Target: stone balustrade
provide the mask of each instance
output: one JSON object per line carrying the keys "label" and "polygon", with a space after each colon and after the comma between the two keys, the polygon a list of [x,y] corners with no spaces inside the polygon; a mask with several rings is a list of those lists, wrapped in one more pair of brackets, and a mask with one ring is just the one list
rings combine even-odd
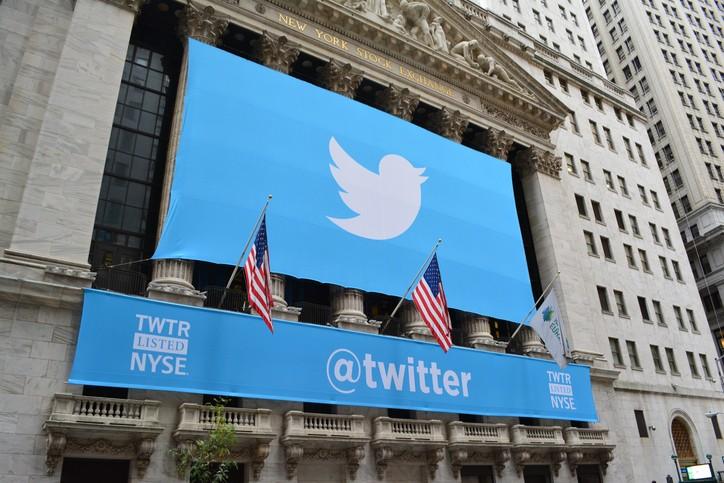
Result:
{"label": "stone balustrade", "polygon": [[575,446],[606,446],[610,445],[608,433],[608,429],[593,429],[569,427],[564,430],[564,437],[566,445]]}
{"label": "stone balustrade", "polygon": [[497,424],[479,423],[468,423],[457,421],[448,423],[449,441],[451,445],[456,444],[464,444],[468,443],[477,444],[481,443],[506,445],[510,443],[510,439],[508,425],[501,423]]}
{"label": "stone balustrade", "polygon": [[518,445],[564,445],[563,432],[561,427],[555,426],[535,426],[515,425],[511,427],[511,435],[513,444]]}
{"label": "stone balustrade", "polygon": [[160,401],[136,400],[86,396],[61,393],[54,396],[50,414],[43,427],[47,434],[46,464],[47,474],[52,475],[60,459],[67,455],[88,455],[89,453],[101,455],[109,452],[117,456],[135,458],[135,465],[141,478],[144,474],[154,450],[156,438],[163,428],[159,420]]}
{"label": "stone balustrade", "polygon": [[439,463],[444,457],[444,449],[447,445],[443,422],[439,420],[425,420],[378,417],[373,420],[373,439],[371,444],[375,451],[375,459],[378,478],[383,479],[389,464],[394,461],[403,458],[407,461],[417,461],[427,467],[430,478],[434,479]]}
{"label": "stone balustrade", "polygon": [[379,417],[374,419],[374,438],[401,441],[425,441],[446,442],[443,423],[438,420],[419,420],[403,419],[384,417]]}
{"label": "stone balustrade", "polygon": [[358,415],[336,415],[328,414],[306,413],[299,411],[290,411],[285,414],[284,438],[297,437],[316,437],[339,438],[367,438],[364,429],[364,416]]}
{"label": "stone balustrade", "polygon": [[[219,410],[218,418],[233,428],[235,432],[240,433],[272,434],[271,419],[271,411],[267,409],[253,409],[224,407]],[[217,420],[217,409],[211,406],[187,403],[182,403],[179,408],[180,421],[177,430],[181,432],[190,431],[194,432],[207,431],[213,428]]]}

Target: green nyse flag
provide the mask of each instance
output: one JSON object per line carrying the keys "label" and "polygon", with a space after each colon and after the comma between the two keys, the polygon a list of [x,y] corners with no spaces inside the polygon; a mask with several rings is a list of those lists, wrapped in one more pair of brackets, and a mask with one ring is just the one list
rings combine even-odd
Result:
{"label": "green nyse flag", "polygon": [[565,368],[567,364],[561,314],[559,308],[557,299],[554,290],[551,290],[529,323],[543,341],[546,347],[551,354],[553,358],[561,368]]}

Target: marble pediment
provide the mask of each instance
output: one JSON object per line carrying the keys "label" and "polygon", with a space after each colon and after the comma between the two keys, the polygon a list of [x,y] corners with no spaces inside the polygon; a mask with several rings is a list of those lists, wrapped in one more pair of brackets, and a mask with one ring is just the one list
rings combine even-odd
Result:
{"label": "marble pediment", "polygon": [[550,94],[547,89],[519,65],[507,51],[503,42],[488,31],[484,10],[471,4],[452,4],[442,0],[270,0],[275,4],[285,7],[345,35],[364,40],[383,54],[400,59],[426,73],[480,97],[484,113],[547,142],[549,133],[560,126],[568,113],[567,107]]}

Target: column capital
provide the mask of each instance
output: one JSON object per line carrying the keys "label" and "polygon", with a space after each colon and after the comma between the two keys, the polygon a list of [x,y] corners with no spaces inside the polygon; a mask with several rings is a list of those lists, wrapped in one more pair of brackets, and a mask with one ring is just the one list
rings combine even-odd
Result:
{"label": "column capital", "polygon": [[229,23],[228,19],[217,16],[215,9],[211,6],[200,8],[189,1],[183,9],[178,14],[179,19],[178,30],[179,34],[183,39],[190,38],[212,45],[217,45],[221,38]]}
{"label": "column capital", "polygon": [[143,4],[147,2],[147,0],[101,0],[110,4],[129,11],[135,14],[139,12]]}
{"label": "column capital", "polygon": [[560,157],[556,157],[551,151],[545,150],[534,146],[525,150],[518,155],[514,164],[520,171],[523,176],[535,172],[540,172],[556,179],[560,179],[560,174],[562,163]]}
{"label": "column capital", "polygon": [[319,72],[323,86],[328,89],[349,98],[353,98],[356,91],[363,79],[363,73],[348,63],[343,63],[335,59],[331,59],[330,62],[319,68]]}
{"label": "column capital", "polygon": [[254,54],[260,63],[268,67],[283,73],[288,74],[292,65],[296,60],[300,52],[296,45],[288,41],[287,37],[282,35],[277,36],[264,31],[259,39],[254,41]]}
{"label": "column capital", "polygon": [[457,143],[461,143],[464,131],[468,124],[469,118],[457,110],[453,110],[443,107],[442,109],[431,114],[428,118],[428,127],[435,132]]}
{"label": "column capital", "polygon": [[377,93],[375,101],[377,106],[386,112],[407,121],[411,121],[415,110],[420,102],[420,96],[412,93],[408,88],[401,88],[391,84],[387,88]]}
{"label": "column capital", "polygon": [[512,136],[503,130],[498,130],[491,128],[482,133],[482,143],[481,148],[488,154],[494,157],[505,160],[508,158],[509,153],[514,141]]}

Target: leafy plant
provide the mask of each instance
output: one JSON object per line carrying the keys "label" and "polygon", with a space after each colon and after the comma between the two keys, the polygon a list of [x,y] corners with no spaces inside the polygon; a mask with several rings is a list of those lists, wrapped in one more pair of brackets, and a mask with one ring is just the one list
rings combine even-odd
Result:
{"label": "leafy plant", "polygon": [[235,442],[235,435],[233,427],[224,418],[224,400],[217,400],[211,406],[213,410],[213,426],[209,431],[207,438],[196,440],[192,444],[182,445],[177,448],[170,450],[171,455],[176,458],[178,474],[183,477],[190,474],[190,481],[194,483],[227,483],[229,472],[237,467],[237,463],[231,459],[231,449]]}

